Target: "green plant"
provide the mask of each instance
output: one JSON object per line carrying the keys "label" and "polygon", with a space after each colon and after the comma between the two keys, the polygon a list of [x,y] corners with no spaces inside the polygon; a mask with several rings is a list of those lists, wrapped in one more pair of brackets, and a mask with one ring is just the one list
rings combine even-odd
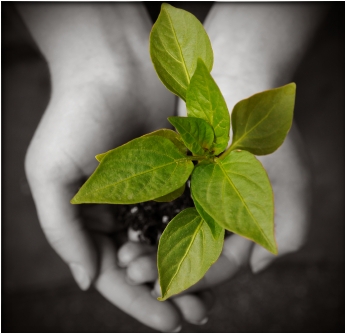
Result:
{"label": "green plant", "polygon": [[274,233],[274,206],[272,188],[266,172],[254,155],[272,154],[283,142],[292,124],[296,87],[294,83],[256,94],[237,103],[232,112],[231,123],[233,131],[232,144],[228,147],[230,128],[229,112],[225,101],[217,85],[210,74],[213,64],[213,52],[209,38],[200,22],[188,12],[163,4],[160,14],[152,29],[150,37],[150,54],[156,71],[160,79],[167,88],[186,102],[188,117],[169,117],[169,122],[178,130],[161,129],[133,140],[115,149],[96,156],[100,164],[72,200],[72,204],[89,203],[131,204],[147,201],[172,201],[183,193],[186,182],[191,175],[191,193],[195,206],[182,211],[168,224],[161,237],[158,249],[158,271],[163,300],[188,288],[200,280],[221,254],[224,239],[225,229],[252,240],[276,255],[277,249]]}

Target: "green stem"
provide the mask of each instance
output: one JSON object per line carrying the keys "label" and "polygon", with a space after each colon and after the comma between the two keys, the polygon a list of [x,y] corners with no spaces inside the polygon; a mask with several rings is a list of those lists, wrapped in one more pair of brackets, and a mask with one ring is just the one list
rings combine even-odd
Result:
{"label": "green stem", "polygon": [[200,161],[208,159],[208,157],[206,156],[188,156],[187,158],[192,161]]}
{"label": "green stem", "polygon": [[219,157],[221,159],[225,157],[227,155],[232,151],[235,150],[235,145],[231,144],[233,145],[230,145],[228,149],[223,152]]}

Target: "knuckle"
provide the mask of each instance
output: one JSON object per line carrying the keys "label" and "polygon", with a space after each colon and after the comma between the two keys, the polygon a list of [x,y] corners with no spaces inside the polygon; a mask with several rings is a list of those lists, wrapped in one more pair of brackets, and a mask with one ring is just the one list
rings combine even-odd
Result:
{"label": "knuckle", "polygon": [[127,273],[128,277],[134,280],[139,281],[140,281],[147,278],[152,276],[153,272],[153,267],[151,262],[153,261],[147,257],[142,257],[138,259],[131,263],[127,269]]}
{"label": "knuckle", "polygon": [[132,263],[128,266],[127,271],[127,276],[132,280],[137,282],[142,280],[141,279],[144,277],[144,274],[141,268],[136,263]]}
{"label": "knuckle", "polygon": [[49,243],[55,250],[60,249],[63,244],[65,239],[59,228],[46,225],[47,224],[41,224],[42,229]]}
{"label": "knuckle", "polygon": [[36,167],[37,167],[35,156],[32,147],[32,145],[30,145],[26,153],[24,161],[24,167],[26,176],[29,181],[35,179],[37,172],[38,172]]}
{"label": "knuckle", "polygon": [[131,261],[133,257],[134,251],[134,244],[130,242],[127,242],[119,249],[118,254],[118,260],[123,263],[127,263]]}
{"label": "knuckle", "polygon": [[[25,173],[31,187],[35,187],[43,182],[47,182],[47,181],[51,180],[53,175],[56,174],[57,165],[53,159],[49,159],[49,157],[42,152],[42,157],[38,156],[36,149],[30,146],[25,157],[24,165]],[[45,157],[43,160],[43,155]]]}
{"label": "knuckle", "polygon": [[80,224],[78,220],[74,220],[76,221],[71,221],[68,227],[60,224],[52,223],[48,221],[41,221],[40,224],[43,231],[47,239],[51,246],[55,249],[60,249],[64,247],[68,244],[73,244],[80,234],[84,232],[84,227]]}

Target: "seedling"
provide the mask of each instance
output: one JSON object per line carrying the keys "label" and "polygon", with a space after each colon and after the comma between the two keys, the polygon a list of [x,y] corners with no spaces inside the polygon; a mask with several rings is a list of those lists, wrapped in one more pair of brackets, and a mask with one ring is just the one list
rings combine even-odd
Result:
{"label": "seedling", "polygon": [[[272,253],[277,254],[277,247],[274,234],[274,205],[272,188],[266,172],[254,155],[265,155],[274,152],[283,143],[292,123],[296,87],[294,83],[259,93],[237,103],[233,109],[231,121],[226,103],[210,72],[213,66],[213,52],[209,38],[200,22],[191,14],[164,3],[150,34],[150,55],[159,78],[168,89],[185,101],[188,117],[169,117],[169,122],[178,130],[161,129],[133,140],[117,148],[96,156],[100,164],[72,200],[73,204],[90,203],[132,204],[147,201],[171,201],[182,195],[187,180],[191,176],[191,195],[196,207],[183,210],[168,224],[159,241],[157,264],[162,295],[158,300],[164,300],[188,288],[200,280],[221,254],[226,229],[254,241]],[[233,131],[232,144],[227,148],[231,124]]]}

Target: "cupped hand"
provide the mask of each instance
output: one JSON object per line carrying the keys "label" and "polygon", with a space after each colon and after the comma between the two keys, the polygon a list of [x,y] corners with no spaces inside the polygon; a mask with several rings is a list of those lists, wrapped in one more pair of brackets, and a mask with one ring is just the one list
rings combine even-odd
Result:
{"label": "cupped hand", "polygon": [[[126,281],[125,269],[116,266],[116,247],[110,238],[91,231],[88,227],[106,232],[113,228],[112,216],[101,205],[88,223],[83,219],[84,206],[71,205],[70,201],[81,185],[97,166],[96,155],[118,146],[139,135],[168,126],[166,118],[173,114],[175,98],[162,85],[156,76],[149,58],[146,40],[139,46],[127,54],[124,44],[120,52],[113,54],[112,67],[109,62],[101,70],[84,66],[82,62],[70,71],[71,75],[66,76],[67,70],[61,75],[53,68],[52,84],[53,88],[51,99],[27,152],[25,163],[26,172],[37,209],[40,223],[49,242],[56,251],[69,266],[74,277],[81,289],[86,290],[93,284],[109,301],[143,323],[155,329],[167,332],[178,330],[185,313],[185,305],[201,302],[194,296],[184,305],[178,308],[170,302],[161,303],[151,296],[151,290],[147,285],[133,286]],[[150,25],[146,34],[148,39]],[[125,45],[130,44],[128,39]]]}

